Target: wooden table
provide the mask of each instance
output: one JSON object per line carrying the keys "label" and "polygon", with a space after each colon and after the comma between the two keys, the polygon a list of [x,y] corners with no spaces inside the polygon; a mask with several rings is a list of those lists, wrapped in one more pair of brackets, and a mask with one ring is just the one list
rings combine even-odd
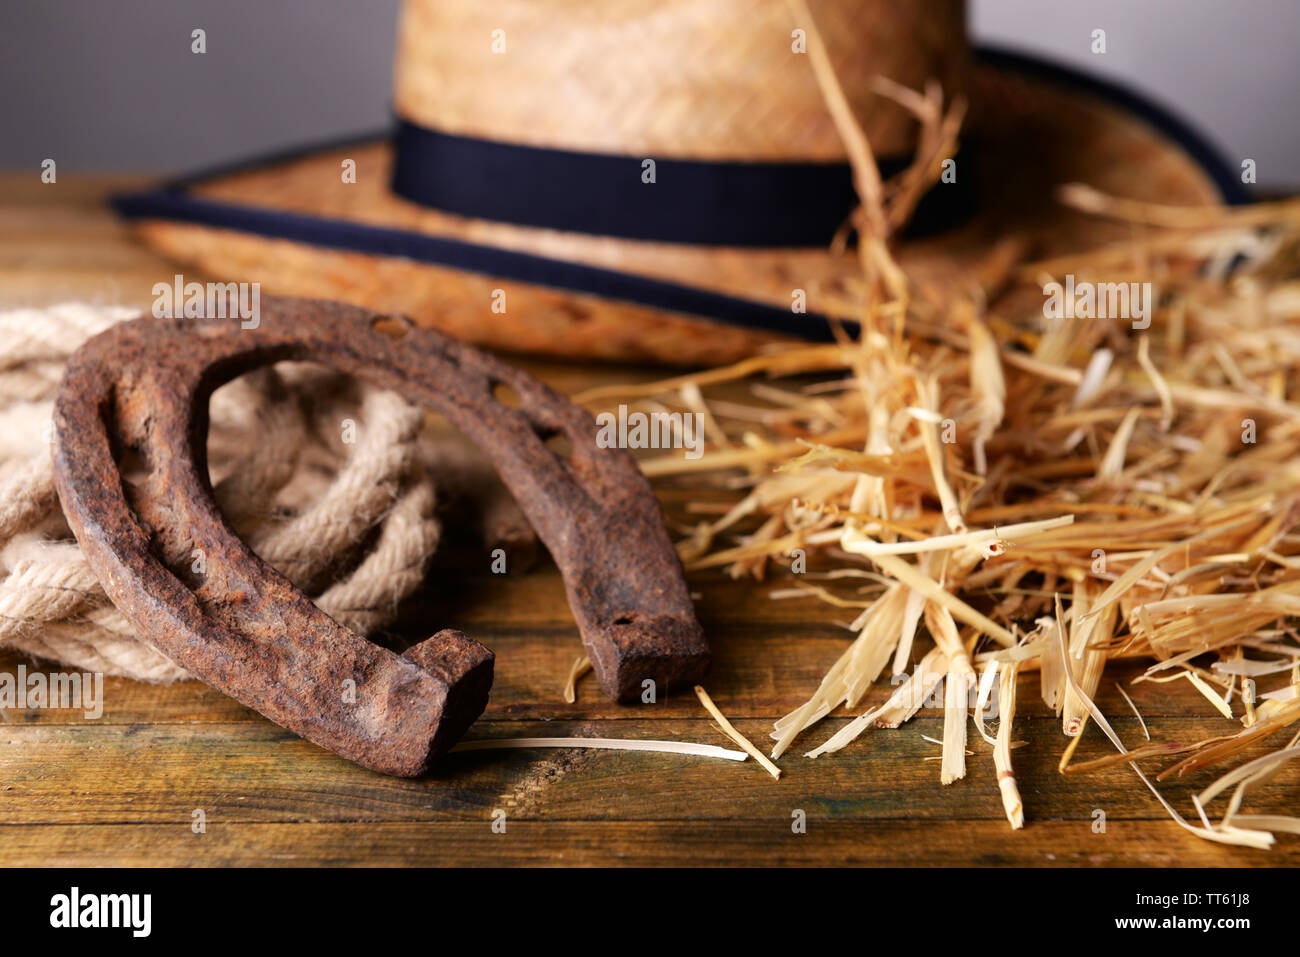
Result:
{"label": "wooden table", "polygon": [[[810,761],[801,755],[848,720],[828,719],[782,759],[785,775],[776,783],[756,764],[658,754],[578,750],[481,752],[449,756],[431,778],[407,782],[368,772],[297,738],[219,693],[195,682],[160,687],[107,678],[103,717],[92,721],[67,710],[0,711],[0,865],[438,864],[1203,865],[1300,864],[1300,839],[1283,837],[1271,852],[1221,847],[1182,832],[1127,767],[1064,777],[1055,769],[1066,740],[1027,676],[1022,683],[1013,762],[1026,805],[1026,829],[1013,833],[1003,816],[989,746],[972,731],[966,779],[940,787],[937,746],[924,739],[942,737],[942,712],[928,709],[897,731],[872,731],[838,754]],[[547,564],[527,575],[493,576],[487,569],[437,573],[404,614],[400,631],[418,639],[446,626],[459,627],[497,650],[497,674],[490,705],[471,737],[582,735],[729,743],[689,692],[633,708],[610,704],[587,677],[570,706],[560,691],[580,646],[556,571]],[[113,182],[61,172],[58,185],[42,186],[36,173],[0,178],[0,306],[46,304],[69,299],[148,305],[152,285],[177,271],[133,242],[99,201]],[[701,619],[716,652],[708,687],[722,710],[761,747],[775,718],[802,703],[847,643],[840,615],[813,600],[768,601],[771,584],[738,583],[714,573],[691,576]],[[1131,692],[1157,740],[1184,741],[1236,730],[1185,683],[1136,685]],[[1129,745],[1143,741],[1137,721],[1114,688],[1132,669],[1107,672],[1097,702]],[[1293,766],[1252,797],[1255,813],[1293,813],[1300,768]],[[569,390],[627,372],[532,364],[548,380]],[[1162,788],[1183,814],[1194,815],[1188,794],[1209,779],[1204,775]],[[1075,761],[1110,753],[1110,746],[1090,724]],[[21,658],[0,651],[0,668],[16,670]],[[670,490],[663,495],[671,516],[682,496]],[[496,810],[505,811],[505,834],[491,827]],[[805,834],[791,828],[798,810],[807,818]],[[880,701],[890,690],[882,680],[869,700]],[[191,827],[200,809],[207,828],[200,834]]]}

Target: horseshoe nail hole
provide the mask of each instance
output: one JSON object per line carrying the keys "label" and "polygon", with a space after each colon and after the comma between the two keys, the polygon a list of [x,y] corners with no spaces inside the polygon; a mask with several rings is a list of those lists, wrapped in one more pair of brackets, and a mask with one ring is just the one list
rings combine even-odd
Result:
{"label": "horseshoe nail hole", "polygon": [[620,616],[614,620],[614,625],[628,625],[633,623],[634,619],[627,616]]}
{"label": "horseshoe nail hole", "polygon": [[502,404],[510,408],[518,408],[522,403],[521,397],[510,385],[504,382],[494,382],[492,389],[492,393],[495,399]]}
{"label": "horseshoe nail hole", "polygon": [[563,460],[567,461],[572,457],[573,451],[573,444],[569,438],[562,432],[556,432],[544,438],[545,444],[555,455]]}
{"label": "horseshoe nail hole", "polygon": [[372,320],[371,324],[373,329],[394,340],[400,340],[406,335],[410,328],[410,322],[403,317],[393,316],[381,316]]}
{"label": "horseshoe nail hole", "polygon": [[117,460],[118,470],[124,483],[138,486],[146,481],[153,470],[141,450],[132,446],[126,446],[120,450]]}

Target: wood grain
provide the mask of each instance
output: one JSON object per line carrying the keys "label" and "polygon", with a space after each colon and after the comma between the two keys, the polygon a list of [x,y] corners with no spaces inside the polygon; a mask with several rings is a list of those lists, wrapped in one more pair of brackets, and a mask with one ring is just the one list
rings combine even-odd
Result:
{"label": "wood grain", "polygon": [[486,822],[242,824],[211,824],[205,834],[192,834],[187,820],[171,826],[129,823],[0,828],[6,863],[58,866],[588,866],[950,866],[957,864],[982,867],[1243,866],[1281,863],[1268,852],[1236,851],[1183,835],[1172,822],[1114,820],[1105,836],[1079,837],[1077,825],[1052,822],[1037,824],[1032,838],[1010,842],[997,823],[957,821],[938,824],[910,822],[835,822],[813,826],[803,835],[792,834],[784,819],[699,825],[687,822],[619,823],[564,822],[507,824],[506,834],[493,833]]}
{"label": "wood grain", "polygon": [[[107,678],[103,716],[93,721],[72,710],[0,711],[0,865],[128,865],[478,865],[1034,865],[1051,866],[1294,865],[1300,863],[1300,839],[1283,837],[1271,852],[1209,845],[1177,828],[1127,767],[1064,777],[1055,769],[1066,740],[1038,696],[1036,676],[1023,675],[1013,760],[1026,805],[1027,828],[1012,833],[1002,814],[989,746],[971,731],[968,777],[944,789],[937,780],[941,712],[927,709],[901,730],[871,731],[841,752],[812,761],[801,756],[846,721],[840,716],[807,733],[782,761],[784,776],[775,783],[755,763],[583,749],[490,751],[452,756],[426,781],[398,781],[362,770],[293,736],[213,690],[192,681],[164,687]],[[460,627],[499,653],[491,704],[471,737],[602,736],[728,743],[689,692],[635,707],[613,706],[587,678],[570,706],[560,692],[580,645],[556,570],[547,562],[528,575],[493,576],[485,562],[445,556],[385,640],[398,646],[446,627]],[[151,286],[176,270],[138,247],[100,203],[105,190],[123,184],[61,173],[58,185],[43,186],[36,174],[0,177],[0,305],[33,305],[75,298],[148,306]],[[846,645],[845,618],[812,599],[768,601],[767,592],[790,581],[734,582],[711,571],[690,576],[701,619],[716,650],[709,691],[736,726],[763,747],[773,719],[801,704]],[[1184,682],[1128,685],[1140,668],[1124,663],[1106,674],[1097,701],[1129,746],[1146,740],[1114,683],[1123,679],[1158,741],[1187,741],[1236,730]],[[635,374],[606,367],[524,363],[553,384],[569,391]],[[1251,794],[1249,811],[1292,814],[1300,768],[1292,766]],[[1210,779],[1203,775],[1161,786],[1171,801],[1191,815],[1190,791]],[[1075,760],[1108,754],[1112,748],[1090,727]],[[662,495],[673,519],[681,519],[682,492],[666,487]],[[0,672],[38,665],[0,652]],[[492,814],[505,811],[506,833],[493,833]],[[806,834],[791,831],[796,810],[806,815]],[[882,680],[866,702],[880,701],[891,689]],[[194,833],[195,811],[202,811],[206,830]]]}

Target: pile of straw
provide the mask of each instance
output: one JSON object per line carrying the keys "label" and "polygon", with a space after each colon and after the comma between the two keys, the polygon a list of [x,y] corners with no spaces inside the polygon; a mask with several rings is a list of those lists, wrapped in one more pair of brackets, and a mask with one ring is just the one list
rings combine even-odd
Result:
{"label": "pile of straw", "polygon": [[[1036,671],[1039,693],[1062,721],[1065,770],[1086,724],[1093,720],[1118,751],[1091,766],[1126,761],[1181,826],[1209,841],[1266,848],[1278,832],[1300,833],[1300,818],[1242,814],[1246,793],[1300,753],[1300,642],[1288,619],[1300,613],[1300,285],[1300,200],[1239,208],[1169,208],[1109,197],[1080,184],[1063,190],[1061,202],[1131,224],[1131,239],[1052,261],[1020,262],[1013,242],[991,250],[981,284],[968,290],[923,289],[894,265],[888,240],[917,191],[931,184],[955,140],[953,116],[931,97],[893,91],[919,115],[924,131],[914,170],[885,184],[810,36],[810,53],[854,162],[862,205],[854,217],[864,271],[860,300],[843,304],[834,345],[794,345],[724,368],[643,385],[600,389],[580,397],[592,404],[639,399],[648,408],[702,412],[711,447],[698,460],[671,453],[642,462],[648,475],[744,493],[720,510],[701,500],[679,551],[688,569],[720,568],[762,581],[773,565],[799,565],[804,554],[818,571],[795,574],[767,597],[814,594],[836,608],[861,609],[849,626],[854,638],[804,705],[774,724],[772,758],[779,757],[840,707],[854,710],[885,671],[908,676],[891,697],[806,751],[811,758],[840,750],[870,730],[905,723],[940,681],[944,682],[943,784],[965,775],[970,690],[975,689],[974,727],[990,746],[1008,819],[1018,829],[1025,819],[1011,761],[1018,675]],[[1219,712],[1241,723],[1238,732],[1175,748],[1158,740],[1129,751],[1092,701],[1109,661],[1138,658],[1149,664],[1137,681],[1188,681]],[[1078,282],[1152,282],[1154,308],[1148,329],[1126,319],[1045,318],[1043,285],[1069,276]],[[1194,813],[1185,817],[1160,794],[1158,780],[1211,767],[1223,774],[1193,797]],[[1230,770],[1229,763],[1267,738],[1275,749]],[[983,719],[996,687],[999,707],[996,732]],[[1213,820],[1207,805],[1222,794],[1227,803]]]}

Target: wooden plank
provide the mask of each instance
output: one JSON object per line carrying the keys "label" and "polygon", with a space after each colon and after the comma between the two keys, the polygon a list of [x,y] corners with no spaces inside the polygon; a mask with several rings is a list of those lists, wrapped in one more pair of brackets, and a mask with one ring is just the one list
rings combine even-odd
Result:
{"label": "wooden plank", "polygon": [[[641,715],[641,709],[609,703],[589,675],[578,686],[577,702],[570,706],[561,698],[565,677],[582,648],[556,569],[548,562],[527,575],[453,575],[434,571],[424,592],[409,601],[383,641],[417,641],[442,627],[459,628],[497,651],[497,676],[485,718],[621,718]],[[804,703],[853,637],[831,619],[834,611],[810,599],[754,606],[750,583],[692,576],[692,584],[715,658],[706,685],[726,714],[776,719]],[[238,720],[247,713],[236,703],[195,683],[159,688],[118,679],[106,679],[104,719],[110,722],[141,722],[145,720]],[[1114,687],[1121,682],[1148,721],[1170,715],[1212,718],[1214,710],[1186,680],[1132,684],[1147,662],[1110,662],[1097,694],[1097,703],[1108,716],[1129,716],[1132,710]],[[681,719],[703,714],[691,693],[685,692],[656,701],[655,714]],[[1022,675],[1018,710],[1027,715],[1049,714],[1039,695],[1036,674]],[[868,693],[863,708],[885,699],[893,688],[887,675]],[[12,672],[25,657],[0,651],[0,670]],[[47,711],[37,719],[74,723],[78,713]],[[1225,719],[1214,733],[1230,733],[1240,726]]]}
{"label": "wooden plank", "polygon": [[[605,698],[590,675],[580,681],[575,704],[562,701],[562,686],[572,661],[582,650],[574,635],[477,634],[497,652],[497,676],[483,721],[527,719],[644,719],[650,714],[666,718],[701,717],[704,713],[695,697],[687,690],[659,698],[654,705],[616,705]],[[753,635],[736,642],[715,642],[715,664],[705,684],[723,711],[731,717],[764,719],[769,723],[803,703],[844,644],[825,640],[800,639],[800,650],[791,652],[791,640],[775,635]],[[262,720],[237,702],[195,681],[159,687],[110,676],[104,680],[104,714],[98,719],[86,719],[81,710],[0,711],[0,721],[51,724],[132,724],[154,721],[169,723]],[[1219,717],[1206,700],[1182,681],[1169,685],[1126,685],[1158,740],[1167,740],[1160,720],[1190,717],[1210,722],[1215,734],[1232,734],[1241,724]],[[1109,672],[1097,697],[1099,708],[1112,720],[1132,718],[1132,711],[1114,690],[1120,676],[1132,670],[1118,667]],[[1021,676],[1019,715],[1045,717],[1051,714],[1039,698],[1036,676]],[[60,670],[60,666],[30,660],[11,651],[0,655],[0,671],[16,676],[18,663],[47,672]],[[887,677],[874,685],[854,715],[886,699],[893,689]]]}
{"label": "wooden plank", "polygon": [[[428,779],[412,781],[374,775],[267,723],[107,726],[11,725],[0,728],[0,820],[12,823],[161,823],[185,818],[200,807],[214,820],[239,821],[483,819],[498,807],[521,819],[576,820],[747,820],[787,814],[798,806],[817,819],[1004,820],[989,746],[980,739],[970,742],[967,779],[941,788],[936,745],[923,739],[942,735],[942,716],[918,717],[910,728],[877,731],[835,755],[809,761],[798,751],[783,758],[784,777],[776,783],[754,764],[676,755],[579,749],[517,749],[449,755]],[[1017,739],[1028,742],[1014,754],[1028,821],[1073,820],[1087,828],[1097,810],[1127,818],[1164,819],[1164,812],[1126,766],[1064,777],[1055,769],[1064,743],[1055,721],[1028,719],[1017,724]],[[494,722],[476,728],[475,737],[584,736],[663,739],[728,744],[709,719],[608,721]],[[1293,765],[1253,792],[1248,805],[1253,813],[1292,813],[1290,789],[1300,783],[1300,767]],[[1190,792],[1213,778],[1206,774],[1161,786],[1171,801],[1191,815]],[[1109,745],[1096,733],[1081,746],[1082,757],[1109,753]],[[1187,720],[1177,730],[1202,738],[1206,723]],[[1131,741],[1136,730],[1132,719],[1117,722],[1117,732]],[[763,728],[758,721],[740,721],[737,726],[757,739]],[[809,747],[843,724],[838,720],[806,741]],[[1158,770],[1169,762],[1155,761],[1147,769]]]}
{"label": "wooden plank", "polygon": [[870,866],[936,867],[960,863],[978,867],[1269,866],[1285,863],[1272,851],[1233,849],[1198,840],[1170,823],[1111,819],[1104,834],[1096,834],[1074,823],[1043,823],[1006,841],[998,824],[990,822],[813,822],[805,834],[793,834],[787,818],[747,822],[506,822],[505,834],[493,833],[488,822],[233,824],[209,822],[206,833],[194,835],[187,820],[168,825],[124,823],[100,825],[0,825],[0,866],[482,866],[489,865],[560,866]]}

